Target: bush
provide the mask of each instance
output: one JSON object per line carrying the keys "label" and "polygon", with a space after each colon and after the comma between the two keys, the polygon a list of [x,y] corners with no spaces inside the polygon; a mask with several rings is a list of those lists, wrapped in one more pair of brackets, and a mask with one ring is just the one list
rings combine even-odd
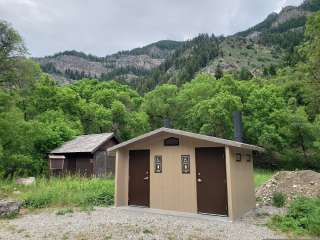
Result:
{"label": "bush", "polygon": [[272,196],[272,205],[279,208],[279,207],[283,207],[285,205],[286,201],[286,195],[284,193],[278,192],[274,192]]}
{"label": "bush", "polygon": [[39,167],[40,161],[41,160],[32,158],[33,157],[29,155],[17,154],[11,154],[13,155],[5,156],[1,161],[1,168],[3,169],[2,173],[3,177],[10,177],[19,176],[24,177],[31,176],[34,174],[38,174],[39,172]]}
{"label": "bush", "polygon": [[269,223],[270,228],[279,229],[285,232],[291,232],[297,235],[304,235],[308,234],[311,235],[320,236],[320,198],[310,199],[312,198],[298,198],[290,204],[287,215],[281,216],[278,215],[273,217]]}

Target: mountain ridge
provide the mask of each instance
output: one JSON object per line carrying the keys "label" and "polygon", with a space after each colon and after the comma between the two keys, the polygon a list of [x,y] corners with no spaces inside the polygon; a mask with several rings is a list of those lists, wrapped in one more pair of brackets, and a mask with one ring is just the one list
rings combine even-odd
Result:
{"label": "mountain ridge", "polygon": [[306,0],[299,6],[286,6],[278,13],[270,13],[265,20],[244,31],[225,37],[218,37],[201,34],[196,38],[186,41],[163,40],[130,50],[122,51],[103,57],[98,57],[73,50],[59,53],[42,58],[34,58],[41,66],[44,71],[52,75],[62,84],[69,83],[82,78],[97,78],[101,80],[117,80],[131,85],[142,90],[154,88],[157,84],[168,82],[180,84],[191,79],[198,72],[204,72],[214,74],[219,70],[236,74],[245,70],[249,76],[258,76],[265,73],[275,65],[280,65],[286,61],[285,56],[293,50],[303,39],[304,29],[307,17],[316,11],[320,10],[320,0]]}

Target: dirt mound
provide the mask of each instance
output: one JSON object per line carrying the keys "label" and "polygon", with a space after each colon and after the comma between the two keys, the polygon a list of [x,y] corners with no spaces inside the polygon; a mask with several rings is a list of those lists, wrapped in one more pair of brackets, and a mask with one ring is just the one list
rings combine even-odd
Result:
{"label": "dirt mound", "polygon": [[256,196],[260,204],[267,205],[271,204],[273,192],[281,192],[286,194],[288,203],[294,199],[299,196],[312,197],[320,197],[320,173],[315,172],[310,170],[305,170],[301,171],[281,171],[277,173],[270,179],[267,182],[256,189]]}

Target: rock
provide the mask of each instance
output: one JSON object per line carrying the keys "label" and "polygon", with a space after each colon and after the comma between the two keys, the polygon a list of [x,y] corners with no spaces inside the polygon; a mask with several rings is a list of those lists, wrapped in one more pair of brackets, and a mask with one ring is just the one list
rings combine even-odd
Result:
{"label": "rock", "polygon": [[30,177],[26,178],[18,178],[16,181],[17,184],[28,185],[34,184],[35,182],[35,177]]}
{"label": "rock", "polygon": [[288,7],[283,8],[281,12],[278,14],[277,18],[272,24],[271,28],[276,28],[285,23],[293,19],[298,19],[305,16],[309,16],[310,14],[310,13],[300,8],[291,6],[286,6]]}
{"label": "rock", "polygon": [[9,216],[14,214],[18,214],[21,206],[21,203],[17,201],[11,200],[0,200],[0,217],[2,217]]}

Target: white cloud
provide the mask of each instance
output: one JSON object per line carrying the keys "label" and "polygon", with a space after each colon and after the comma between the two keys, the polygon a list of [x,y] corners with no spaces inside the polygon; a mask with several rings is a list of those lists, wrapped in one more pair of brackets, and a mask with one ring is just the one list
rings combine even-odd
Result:
{"label": "white cloud", "polygon": [[182,40],[193,37],[202,32],[228,35],[245,29],[264,19],[270,12],[277,11],[287,5],[297,5],[303,0],[226,0],[222,1],[216,0],[159,0],[155,1],[145,0],[0,0],[0,18],[9,21],[23,36],[30,51],[33,56],[40,56],[52,54],[59,51],[74,49],[101,56],[121,50],[135,48],[158,40],[167,39]]}

